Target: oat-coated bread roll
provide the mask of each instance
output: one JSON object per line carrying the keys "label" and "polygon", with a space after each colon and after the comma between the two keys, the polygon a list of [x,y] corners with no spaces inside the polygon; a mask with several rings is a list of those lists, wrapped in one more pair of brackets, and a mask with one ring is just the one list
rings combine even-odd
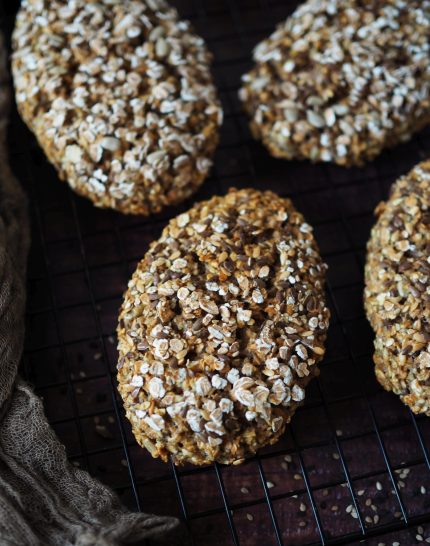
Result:
{"label": "oat-coated bread roll", "polygon": [[378,217],[369,241],[366,268],[365,306],[368,318],[376,334],[374,359],[376,367],[376,376],[385,389],[393,391],[416,413],[430,414],[430,201],[430,160],[418,165],[409,173],[394,184],[388,201],[377,208]]}
{"label": "oat-coated bread roll", "polygon": [[344,166],[359,165],[374,158],[384,149],[404,141],[430,121],[430,61],[428,36],[430,32],[430,2],[425,0],[308,0],[299,5],[295,12],[268,38],[262,41],[254,51],[255,66],[244,77],[240,95],[244,108],[250,117],[250,126],[254,137],[262,141],[272,155],[289,159],[309,159],[313,161],[333,162]]}
{"label": "oat-coated bread roll", "polygon": [[101,0],[95,3],[84,0],[23,0],[13,37],[13,69],[18,110],[60,175],[78,193],[92,200],[96,206],[113,208],[125,213],[149,214],[181,201],[192,194],[207,176],[217,142],[222,113],[209,68],[211,58],[202,39],[194,34],[189,22],[179,20],[177,12],[163,0]]}
{"label": "oat-coated bread roll", "polygon": [[118,366],[119,389],[137,441],[155,456],[166,460],[170,456],[177,465],[189,462],[200,465],[216,462],[238,464],[262,446],[276,442],[305,396],[305,389],[311,378],[317,374],[317,365],[324,353],[324,344],[329,318],[324,296],[325,265],[321,261],[310,227],[290,201],[272,193],[253,190],[231,190],[226,196],[199,203],[170,222],[139,264],[129,284],[121,310],[118,331],[120,356]]}

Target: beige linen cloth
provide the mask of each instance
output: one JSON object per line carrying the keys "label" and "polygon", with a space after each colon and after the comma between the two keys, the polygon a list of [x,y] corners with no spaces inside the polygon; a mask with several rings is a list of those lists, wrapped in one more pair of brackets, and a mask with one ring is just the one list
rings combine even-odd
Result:
{"label": "beige linen cloth", "polygon": [[[162,538],[178,524],[177,519],[130,512],[123,507],[113,492],[86,473],[69,464],[65,452],[46,420],[41,401],[23,381],[16,376],[22,353],[24,330],[26,260],[29,243],[29,229],[27,221],[26,199],[8,164],[6,145],[7,114],[9,98],[9,86],[3,37],[0,34],[0,542],[1,546],[70,546],[115,546],[140,543],[149,537]],[[175,540],[169,540],[168,545],[178,544],[176,529]]]}

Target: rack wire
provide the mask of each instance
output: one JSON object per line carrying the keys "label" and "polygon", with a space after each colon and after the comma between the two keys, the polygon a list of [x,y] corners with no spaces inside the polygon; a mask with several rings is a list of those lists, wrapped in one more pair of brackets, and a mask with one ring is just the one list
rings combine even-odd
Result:
{"label": "rack wire", "polygon": [[[372,360],[372,333],[363,315],[362,296],[365,247],[377,203],[386,196],[391,183],[430,152],[430,130],[425,130],[412,141],[386,153],[363,169],[352,169],[272,159],[258,143],[252,141],[236,95],[241,76],[251,65],[251,49],[294,9],[298,2],[274,0],[185,0],[174,2],[184,19],[189,17],[214,54],[214,73],[226,115],[213,174],[193,199],[200,200],[216,193],[225,193],[230,186],[268,188],[291,198],[313,226],[325,261],[329,264],[327,295],[332,314],[327,353],[319,376],[309,387],[306,404],[300,409],[282,439],[239,467],[175,467],[153,459],[134,442],[117,393],[115,374],[115,332],[118,307],[129,276],[151,240],[157,237],[168,219],[191,206],[192,200],[153,219],[125,217],[110,211],[97,210],[62,184],[13,109],[10,134],[11,161],[14,171],[27,190],[30,200],[33,242],[29,262],[27,336],[23,373],[43,399],[49,420],[66,447],[70,460],[114,488],[129,508],[179,516],[186,532],[168,544],[276,545],[395,544],[407,546],[430,542],[430,499],[429,420],[410,413],[395,396],[384,392],[374,380]],[[0,7],[1,28],[10,36],[18,1]]]}

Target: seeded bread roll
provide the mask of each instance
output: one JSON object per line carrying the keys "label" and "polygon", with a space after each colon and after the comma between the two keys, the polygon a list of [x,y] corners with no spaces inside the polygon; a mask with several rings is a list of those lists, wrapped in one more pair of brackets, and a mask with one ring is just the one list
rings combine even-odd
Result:
{"label": "seeded bread roll", "polygon": [[324,297],[324,281],[326,266],[322,263],[310,227],[288,199],[283,199],[272,193],[253,190],[231,190],[228,195],[200,203],[171,221],[140,263],[129,284],[121,311],[118,330],[119,346],[118,380],[127,415],[138,443],[148,449],[153,456],[167,460],[169,456],[178,465],[188,462],[201,466],[212,462],[239,464],[262,446],[276,442],[305,396],[305,387],[318,370],[317,365],[323,355],[329,316]]}
{"label": "seeded bread roll", "polygon": [[23,0],[13,37],[13,69],[18,110],[61,176],[78,193],[90,199],[99,207],[110,207],[125,213],[146,214],[158,212],[168,205],[176,204],[192,194],[207,176],[217,142],[222,113],[209,68],[211,58],[202,39],[194,34],[189,23],[178,19],[178,13],[163,0],[101,0],[95,3],[84,0]]}
{"label": "seeded bread roll", "polygon": [[254,137],[262,141],[273,156],[291,159],[309,159],[313,161],[333,162],[344,166],[359,165],[376,157],[384,148],[393,146],[410,138],[412,134],[430,122],[430,62],[428,38],[430,31],[430,1],[423,0],[309,0],[300,5],[292,15],[267,39],[261,42],[254,51],[255,66],[244,78],[240,95],[244,108],[251,118],[250,126]]}
{"label": "seeded bread roll", "polygon": [[430,160],[418,165],[407,175],[399,179],[393,186],[390,198],[377,208],[378,220],[372,231],[368,246],[366,269],[365,305],[368,318],[376,334],[374,358],[377,378],[384,388],[397,394],[416,413],[430,414],[430,212]]}

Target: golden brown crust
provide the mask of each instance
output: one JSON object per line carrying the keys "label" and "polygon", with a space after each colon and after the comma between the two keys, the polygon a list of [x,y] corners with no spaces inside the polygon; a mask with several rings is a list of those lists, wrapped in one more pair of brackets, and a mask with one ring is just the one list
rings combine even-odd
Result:
{"label": "golden brown crust", "polygon": [[418,165],[407,175],[399,179],[393,186],[389,200],[378,207],[377,212],[379,217],[369,240],[366,268],[365,306],[368,318],[376,334],[374,358],[377,378],[386,389],[395,392],[414,412],[430,414],[430,214],[430,160]]}
{"label": "golden brown crust", "polygon": [[171,457],[176,464],[188,462],[200,465],[214,462],[238,464],[264,445],[276,442],[305,396],[305,387],[317,371],[317,364],[323,356],[329,312],[324,303],[324,286],[325,267],[320,258],[310,227],[288,199],[283,199],[272,193],[253,190],[231,190],[226,196],[199,203],[170,222],[159,240],[153,243],[131,279],[121,311],[118,332],[120,357],[118,367],[119,389],[137,441],[156,457]]}
{"label": "golden brown crust", "polygon": [[430,122],[430,60],[428,42],[430,27],[430,2],[418,0],[407,1],[399,0],[309,0],[299,5],[297,9],[270,37],[259,44],[254,52],[255,66],[244,78],[240,95],[244,108],[251,118],[250,127],[255,138],[262,140],[272,155],[289,159],[306,159],[336,163],[344,166],[359,165],[374,158],[385,148],[393,146],[410,138],[412,134]]}
{"label": "golden brown crust", "polygon": [[194,34],[189,23],[178,19],[178,13],[163,0],[104,0],[100,2],[53,0],[23,0],[13,37],[13,69],[18,110],[61,176],[78,193],[90,199],[99,207],[110,207],[125,213],[150,214],[181,201],[192,194],[207,176],[217,142],[222,113],[209,68],[211,58],[202,39]]}

